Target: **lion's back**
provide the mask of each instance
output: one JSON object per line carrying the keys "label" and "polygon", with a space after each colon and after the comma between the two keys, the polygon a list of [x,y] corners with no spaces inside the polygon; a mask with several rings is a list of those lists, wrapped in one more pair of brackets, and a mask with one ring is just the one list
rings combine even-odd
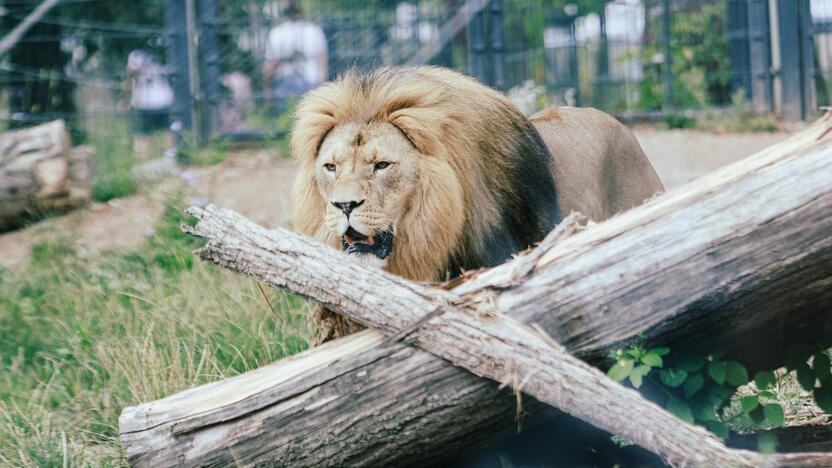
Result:
{"label": "lion's back", "polygon": [[630,130],[610,115],[593,108],[562,107],[546,109],[530,117],[531,122],[540,134],[552,156],[552,173],[557,191],[561,214],[565,215],[572,211],[580,211],[596,221],[607,219],[615,214],[639,205],[664,189],[650,162]]}

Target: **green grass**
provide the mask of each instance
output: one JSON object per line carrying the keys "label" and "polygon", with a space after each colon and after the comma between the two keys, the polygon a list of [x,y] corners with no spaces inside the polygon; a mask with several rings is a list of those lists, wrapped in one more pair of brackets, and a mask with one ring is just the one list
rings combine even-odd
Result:
{"label": "green grass", "polygon": [[784,130],[784,123],[771,114],[764,114],[755,112],[752,103],[747,100],[740,90],[732,98],[732,110],[728,113],[724,113],[713,110],[707,111],[698,115],[692,115],[684,113],[670,114],[664,117],[662,124],[668,129],[686,129],[695,128],[716,133],[742,133],[775,132]]}
{"label": "green grass", "polygon": [[201,148],[197,148],[187,144],[180,148],[177,154],[177,160],[180,164],[192,166],[205,166],[218,164],[226,159],[229,153],[231,144],[230,140],[222,139],[213,143],[207,145]]}
{"label": "green grass", "polygon": [[88,141],[95,149],[95,175],[93,179],[92,196],[95,201],[104,202],[117,198],[128,196],[134,194],[138,188],[131,172],[136,160],[131,143],[130,121],[126,118],[113,118],[109,119],[98,119],[94,122],[88,124]]}
{"label": "green grass", "polygon": [[118,440],[118,416],[125,406],[156,399],[190,387],[244,372],[307,348],[313,332],[306,305],[295,297],[265,287],[274,310],[268,305],[254,281],[193,259],[191,251],[199,244],[178,230],[183,218],[178,204],[173,203],[165,212],[145,246],[127,251],[113,251],[87,258],[77,256],[73,237],[55,232],[34,244],[30,263],[18,270],[0,270],[0,466],[61,466],[65,460],[69,466],[124,466]]}

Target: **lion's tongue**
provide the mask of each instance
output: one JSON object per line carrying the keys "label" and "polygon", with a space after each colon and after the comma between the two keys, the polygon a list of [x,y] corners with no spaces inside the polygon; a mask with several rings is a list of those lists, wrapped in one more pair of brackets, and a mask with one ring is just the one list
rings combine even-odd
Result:
{"label": "lion's tongue", "polygon": [[344,235],[345,240],[351,245],[357,242],[366,244],[367,245],[373,245],[374,242],[372,236],[365,236],[361,234],[354,230],[350,227]]}

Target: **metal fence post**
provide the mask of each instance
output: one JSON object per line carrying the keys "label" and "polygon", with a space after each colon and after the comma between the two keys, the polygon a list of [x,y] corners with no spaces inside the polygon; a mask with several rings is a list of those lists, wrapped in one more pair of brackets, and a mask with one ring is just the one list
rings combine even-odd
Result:
{"label": "metal fence post", "polygon": [[[807,73],[811,78],[813,69],[811,34],[811,19],[808,14],[808,0],[777,0],[777,25],[779,33],[779,50],[773,50],[772,54],[778,54],[780,65],[779,69],[781,106],[783,119],[792,120],[800,120],[808,116],[815,109],[810,109],[814,88],[813,83],[807,86]],[[804,10],[807,18],[801,21],[801,10]],[[810,39],[806,40],[807,34]]]}
{"label": "metal fence post", "polygon": [[580,77],[578,55],[578,48],[576,32],[576,16],[569,16],[569,30],[570,34],[569,47],[571,68],[571,81],[574,92],[573,97],[574,101],[573,106],[581,106],[582,99],[582,95],[580,87]]}
{"label": "metal fence post", "polygon": [[174,91],[174,103],[172,109],[172,116],[174,120],[180,122],[183,129],[190,129],[192,125],[192,105],[188,69],[187,38],[185,32],[187,28],[184,0],[168,0],[166,6],[167,52],[171,83]]}
{"label": "metal fence post", "polygon": [[506,73],[504,27],[503,0],[489,0],[489,31],[491,58],[493,67],[493,79],[491,83],[496,89],[505,90],[508,86]]}
{"label": "metal fence post", "polygon": [[743,90],[745,96],[752,104],[756,112],[772,112],[774,108],[772,92],[771,55],[768,0],[730,0],[728,4],[729,46],[732,86],[733,91]]}
{"label": "metal fence post", "polygon": [[199,62],[198,73],[200,73],[200,82],[203,88],[204,98],[202,109],[203,114],[202,121],[203,126],[202,135],[206,140],[211,138],[219,128],[220,80],[220,61],[218,48],[217,23],[217,0],[198,0],[199,38]]}
{"label": "metal fence post", "polygon": [[665,102],[666,110],[673,109],[674,105],[673,92],[673,74],[672,67],[673,63],[671,41],[671,31],[672,19],[671,4],[670,0],[663,0],[662,5],[662,49],[663,53],[662,74],[662,78],[665,95]]}
{"label": "metal fence post", "polygon": [[[473,77],[483,82],[486,82],[485,56],[486,50],[486,45],[484,16],[483,9],[472,16],[466,30],[468,53],[468,74]],[[465,8],[469,7],[467,3]]]}
{"label": "metal fence post", "polygon": [[609,105],[609,92],[608,88],[610,84],[609,71],[609,52],[606,22],[606,5],[599,10],[599,24],[600,28],[599,49],[597,53],[597,77],[595,80],[594,98],[597,103],[596,105],[602,109],[606,109]]}
{"label": "metal fence post", "polygon": [[815,79],[814,42],[813,20],[811,15],[810,0],[797,0],[798,28],[799,33],[802,91],[802,119],[810,118],[818,109]]}
{"label": "metal fence post", "polygon": [[204,144],[204,126],[202,121],[203,111],[203,96],[201,86],[199,68],[199,56],[197,48],[198,26],[197,19],[196,0],[185,0],[185,13],[187,29],[187,43],[188,73],[191,95],[191,127],[193,142],[195,146],[200,147]]}

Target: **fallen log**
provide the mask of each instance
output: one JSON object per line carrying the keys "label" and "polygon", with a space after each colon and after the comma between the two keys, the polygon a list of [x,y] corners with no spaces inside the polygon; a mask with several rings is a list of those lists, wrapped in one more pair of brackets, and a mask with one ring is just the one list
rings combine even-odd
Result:
{"label": "fallen log", "polygon": [[[533,276],[516,276],[517,261],[475,276],[453,290],[454,295],[468,294],[489,284],[495,311],[527,323],[536,322],[574,353],[592,362],[641,334],[648,344],[672,344],[674,351],[727,348],[732,356],[757,367],[775,365],[785,346],[796,341],[832,345],[832,324],[823,319],[832,301],[830,263],[832,259],[832,188],[828,183],[832,170],[829,117],[800,136],[677,191],[557,243],[533,262]],[[199,387],[156,402],[125,409],[120,422],[121,440],[129,461],[137,465],[271,462],[284,465],[419,463],[441,460],[500,428],[511,426],[515,408],[509,394],[499,398],[497,387],[403,344],[387,344],[379,334],[368,331],[226,381]],[[290,272],[267,268],[269,257],[243,246],[237,252],[251,273],[262,272],[262,279],[277,284]],[[215,234],[226,243],[258,241],[253,226],[243,223],[235,233],[219,222]],[[328,304],[347,279],[334,277],[321,298]]]}
{"label": "fallen log", "polygon": [[[202,258],[318,301],[340,314],[391,336],[390,343],[406,340],[474,374],[501,382],[607,431],[624,437],[661,456],[666,463],[677,466],[802,466],[821,463],[832,464],[832,453],[764,456],[753,452],[727,448],[722,442],[702,428],[685,423],[634,391],[609,379],[600,371],[579,360],[547,335],[498,313],[491,288],[500,286],[491,283],[462,295],[415,283],[364,265],[345,255],[336,253],[319,243],[289,231],[269,231],[251,225],[239,215],[211,208],[188,210],[201,221],[188,232],[212,240],[199,252]],[[514,261],[512,271],[513,281],[519,281],[531,270],[521,267],[525,262]],[[572,217],[538,248],[541,254],[567,228]],[[330,289],[334,283],[340,286],[336,291]]]}
{"label": "fallen log", "polygon": [[[773,429],[772,431],[778,438],[778,449],[785,452],[832,452],[832,424],[804,424]],[[754,449],[757,445],[757,433],[733,435],[728,443],[732,448]]]}
{"label": "fallen log", "polygon": [[20,226],[32,213],[62,211],[84,205],[90,201],[92,149],[86,146],[71,148],[69,135],[62,120],[37,126],[0,134],[0,231]]}

